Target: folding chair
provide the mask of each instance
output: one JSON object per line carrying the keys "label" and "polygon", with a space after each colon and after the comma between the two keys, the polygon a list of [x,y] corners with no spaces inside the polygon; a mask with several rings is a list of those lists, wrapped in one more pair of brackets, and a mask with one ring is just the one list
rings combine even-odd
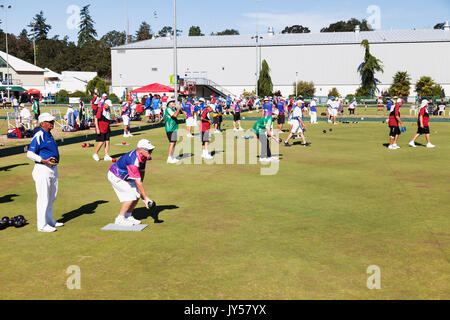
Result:
{"label": "folding chair", "polygon": [[7,117],[8,129],[11,128],[11,129],[16,128],[20,126],[20,116],[18,112],[7,112]]}
{"label": "folding chair", "polygon": [[59,125],[61,128],[64,127],[65,123],[64,124],[64,119],[61,115],[61,113],[59,109],[52,109],[50,112],[52,116],[54,116],[56,120],[55,119],[55,123]]}
{"label": "folding chair", "polygon": [[438,108],[439,108],[438,112],[438,116],[439,115],[445,116],[445,106],[443,105],[439,105]]}
{"label": "folding chair", "polygon": [[418,109],[417,111],[417,106],[411,106],[410,111],[409,109],[410,113],[410,117],[411,116],[413,112],[414,112],[414,113],[417,117],[417,113]]}

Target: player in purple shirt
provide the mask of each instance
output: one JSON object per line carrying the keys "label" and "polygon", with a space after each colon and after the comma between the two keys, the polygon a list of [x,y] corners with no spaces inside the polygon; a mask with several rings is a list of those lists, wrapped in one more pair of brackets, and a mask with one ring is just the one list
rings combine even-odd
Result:
{"label": "player in purple shirt", "polygon": [[110,168],[108,174],[108,178],[117,196],[122,204],[120,212],[118,216],[115,220],[115,224],[123,226],[131,226],[140,224],[142,222],[135,219],[131,214],[138,203],[139,199],[143,200],[147,209],[154,206],[154,203],[146,194],[143,184],[145,173],[146,161],[151,160],[151,156],[154,146],[148,140],[144,139],[139,141],[136,149],[124,155],[115,163]]}

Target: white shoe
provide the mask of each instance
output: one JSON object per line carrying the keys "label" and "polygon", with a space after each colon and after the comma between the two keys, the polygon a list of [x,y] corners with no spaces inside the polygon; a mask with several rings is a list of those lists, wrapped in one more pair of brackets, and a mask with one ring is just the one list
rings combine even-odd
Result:
{"label": "white shoe", "polygon": [[241,129],[240,127],[238,131],[243,131],[245,130],[241,127]]}
{"label": "white shoe", "polygon": [[240,131],[236,128],[234,128],[233,131],[235,132]]}
{"label": "white shoe", "polygon": [[38,230],[40,232],[50,233],[53,232],[57,231],[56,228],[53,227],[49,225],[45,225],[43,228]]}
{"label": "white shoe", "polygon": [[210,160],[215,159],[209,154],[205,155],[202,155],[202,158],[206,160]]}
{"label": "white shoe", "polygon": [[396,144],[392,146],[395,148],[393,149],[400,149],[400,147]]}
{"label": "white shoe", "polygon": [[412,142],[409,142],[409,146],[413,147],[414,149],[416,146],[414,142],[415,141],[410,141]]}
{"label": "white shoe", "polygon": [[264,163],[270,162],[270,158],[261,158],[260,157],[259,162]]}
{"label": "white shoe", "polygon": [[388,149],[391,150],[395,150],[396,148],[395,149],[394,145],[389,145]]}
{"label": "white shoe", "polygon": [[124,134],[123,136],[124,138],[128,138],[129,137],[128,134]]}
{"label": "white shoe", "polygon": [[429,143],[425,146],[428,148],[435,148],[435,145],[434,145],[430,143]]}
{"label": "white shoe", "polygon": [[56,228],[65,226],[64,225],[64,223],[56,222],[55,226],[54,227]]}
{"label": "white shoe", "polygon": [[194,136],[191,134],[187,134],[188,139],[189,138],[193,138]]}
{"label": "white shoe", "polygon": [[104,160],[105,161],[112,161],[113,160],[109,155],[105,155]]}
{"label": "white shoe", "polygon": [[132,137],[135,136],[130,133],[132,132],[128,132],[128,137]]}
{"label": "white shoe", "polygon": [[129,220],[123,216],[119,216],[115,219],[115,223],[116,225],[125,226],[132,226],[134,225],[132,221],[130,220]]}
{"label": "white shoe", "polygon": [[131,221],[133,225],[137,225],[141,224],[141,221],[136,219],[132,216],[128,216],[130,217],[126,218],[127,221]]}
{"label": "white shoe", "polygon": [[100,161],[98,154],[94,154],[93,157],[94,160],[98,162],[99,161]]}
{"label": "white shoe", "polygon": [[169,157],[167,161],[168,164],[175,164],[181,161],[179,160],[178,159]]}
{"label": "white shoe", "polygon": [[220,133],[222,132],[219,130],[216,130],[213,132],[217,134]]}
{"label": "white shoe", "polygon": [[272,162],[279,162],[280,161],[279,158],[276,157],[273,157],[269,158],[269,161]]}

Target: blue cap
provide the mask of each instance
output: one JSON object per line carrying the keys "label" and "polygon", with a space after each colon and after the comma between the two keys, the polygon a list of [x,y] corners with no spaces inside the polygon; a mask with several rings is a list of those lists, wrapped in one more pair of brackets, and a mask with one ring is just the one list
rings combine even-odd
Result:
{"label": "blue cap", "polygon": [[333,96],[331,96],[330,99],[335,99],[335,97]]}

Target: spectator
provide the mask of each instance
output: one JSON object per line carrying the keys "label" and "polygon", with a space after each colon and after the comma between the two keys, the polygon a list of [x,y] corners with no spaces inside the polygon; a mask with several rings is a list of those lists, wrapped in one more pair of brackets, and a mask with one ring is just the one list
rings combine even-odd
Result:
{"label": "spectator", "polygon": [[20,124],[25,125],[23,126],[30,130],[33,117],[32,117],[31,113],[26,107],[26,105],[22,105],[21,107],[20,105],[20,111],[19,118]]}

